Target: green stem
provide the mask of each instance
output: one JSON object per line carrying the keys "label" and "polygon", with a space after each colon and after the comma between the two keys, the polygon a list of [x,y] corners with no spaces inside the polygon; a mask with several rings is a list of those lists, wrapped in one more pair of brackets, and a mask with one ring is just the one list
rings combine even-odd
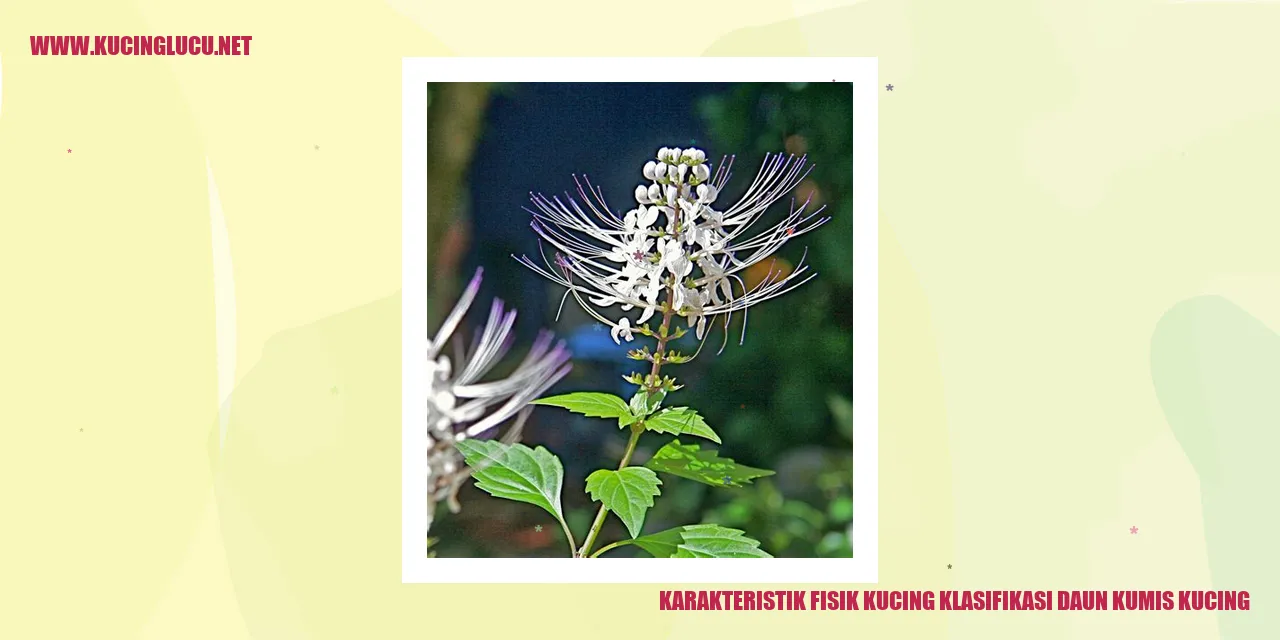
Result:
{"label": "green stem", "polygon": [[[653,364],[648,382],[647,390],[650,396],[656,393],[661,387],[659,376],[667,344],[670,338],[669,329],[672,318],[675,314],[674,303],[675,288],[679,283],[673,277],[668,280],[667,302],[663,310],[662,322],[657,337],[658,341],[653,357]],[[602,504],[581,549],[577,553],[575,557],[585,558],[597,555],[590,555],[592,547],[605,520],[608,510]],[[632,433],[618,470],[625,468],[629,463],[640,435],[644,430],[644,424],[642,419],[631,426]],[[676,226],[678,229],[679,221],[677,212]],[[601,550],[612,548],[617,543]]]}
{"label": "green stem", "polygon": [[676,283],[673,278],[669,281],[668,292],[668,298],[658,334],[658,342],[653,357],[653,365],[651,369],[648,391],[650,395],[656,393],[660,387],[659,372],[663,363],[662,358],[664,356],[667,344],[670,339],[669,328],[671,319],[674,314],[674,296]]}
{"label": "green stem", "polygon": [[620,540],[603,547],[591,555],[590,558],[595,558],[610,550],[629,543],[632,542],[629,540]]}
{"label": "green stem", "polygon": [[558,519],[566,536],[566,539],[572,556],[575,552],[576,544],[575,540],[566,522],[562,519]]}
{"label": "green stem", "polygon": [[[581,549],[577,553],[575,557],[587,558],[603,524],[608,511],[602,504]],[[619,467],[619,471],[628,465],[633,454],[640,435],[644,431],[643,424],[639,422],[631,426],[632,432]]]}

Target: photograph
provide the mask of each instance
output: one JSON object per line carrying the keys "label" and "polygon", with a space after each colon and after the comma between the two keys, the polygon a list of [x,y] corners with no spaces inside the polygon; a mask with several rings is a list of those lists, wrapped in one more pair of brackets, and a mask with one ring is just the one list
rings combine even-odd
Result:
{"label": "photograph", "polygon": [[404,351],[421,365],[424,384],[405,387],[406,407],[426,405],[419,451],[405,451],[405,461],[426,477],[420,509],[427,561],[483,558],[651,558],[850,559],[854,554],[854,111],[852,82],[591,82],[428,82],[425,101],[425,257],[426,328],[418,349]]}

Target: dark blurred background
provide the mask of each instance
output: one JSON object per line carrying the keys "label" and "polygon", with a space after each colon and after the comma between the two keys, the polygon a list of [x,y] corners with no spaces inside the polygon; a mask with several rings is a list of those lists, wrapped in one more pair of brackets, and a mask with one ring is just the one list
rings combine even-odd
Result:
{"label": "dark blurred background", "polygon": [[[816,168],[792,196],[825,205],[832,222],[784,248],[777,265],[795,264],[807,245],[807,261],[820,276],[789,294],[750,309],[745,345],[738,345],[743,320],[736,314],[722,354],[723,329],[712,330],[701,355],[692,363],[663,369],[687,385],[666,403],[696,408],[721,436],[720,455],[778,472],[745,488],[718,488],[662,474],[662,494],[646,517],[645,534],[684,524],[707,522],[742,529],[776,557],[849,557],[851,514],[851,84],[843,83],[803,84],[598,83],[434,84],[428,86],[428,234],[431,281],[429,313],[433,331],[476,266],[485,267],[484,286],[468,321],[483,323],[490,298],[499,297],[519,310],[517,344],[509,359],[518,359],[540,327],[550,328],[571,343],[575,371],[550,392],[603,391],[629,398],[635,389],[620,378],[640,364],[625,358],[627,347],[614,344],[607,329],[590,319],[571,299],[557,322],[555,316],[563,291],[515,262],[511,254],[537,256],[539,247],[526,210],[530,190],[556,196],[574,190],[573,174],[585,175],[602,189],[611,208],[620,214],[634,207],[633,188],[644,181],[640,168],[663,146],[702,148],[716,165],[725,154],[736,155],[733,178],[716,205],[720,209],[747,189],[766,152],[806,153]],[[564,556],[568,552],[559,527],[549,515],[533,506],[488,497],[469,483],[460,495],[462,513],[441,515],[431,530],[437,557]],[[538,408],[525,428],[525,443],[545,446],[562,459],[566,474],[562,500],[570,527],[580,543],[596,511],[584,489],[585,475],[598,468],[616,468],[627,437],[611,421],[580,417],[556,408]],[[641,464],[671,436],[644,434],[632,463]],[[611,515],[596,547],[627,535]],[[786,198],[757,224],[761,229],[786,214]],[[768,273],[768,264],[745,274],[748,287]],[[691,331],[678,348],[690,354],[698,348]],[[628,546],[608,553],[609,557],[636,555]],[[652,342],[638,335],[632,347]]]}

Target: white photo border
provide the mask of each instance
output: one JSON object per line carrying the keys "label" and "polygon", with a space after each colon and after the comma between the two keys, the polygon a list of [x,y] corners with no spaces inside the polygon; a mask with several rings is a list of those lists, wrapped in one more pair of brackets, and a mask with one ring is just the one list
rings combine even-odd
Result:
{"label": "white photo border", "polygon": [[[427,323],[427,86],[429,82],[549,82],[670,81],[656,72],[653,58],[407,58],[403,59],[402,190],[403,222],[402,269],[402,583],[627,583],[704,584],[873,583],[878,581],[878,69],[877,58],[751,58],[741,57],[665,58],[679,68],[698,68],[702,77],[721,82],[851,82],[853,94],[853,390],[852,558],[701,559],[603,558],[588,562],[572,559],[427,558],[426,538],[427,463],[426,448],[426,348],[429,338]],[[616,563],[627,563],[627,572],[619,572]]]}

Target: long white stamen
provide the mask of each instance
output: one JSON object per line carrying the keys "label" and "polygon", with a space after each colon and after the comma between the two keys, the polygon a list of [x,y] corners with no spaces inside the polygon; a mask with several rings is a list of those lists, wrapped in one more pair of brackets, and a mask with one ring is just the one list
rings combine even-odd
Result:
{"label": "long white stamen", "polygon": [[553,265],[541,248],[543,266],[523,256],[516,259],[540,275],[566,288],[557,311],[558,318],[570,294],[591,317],[621,333],[631,329],[633,318],[625,315],[626,326],[605,316],[600,310],[618,305],[626,315],[636,310],[645,321],[659,309],[660,290],[675,286],[682,303],[678,312],[701,331],[709,317],[724,315],[725,345],[733,314],[742,309],[744,316],[740,345],[745,339],[748,308],[788,292],[814,278],[803,258],[790,272],[775,266],[750,290],[739,275],[745,270],[771,259],[790,241],[827,223],[831,217],[821,215],[826,207],[811,210],[813,194],[797,205],[794,199],[785,217],[751,236],[749,232],[771,206],[806,180],[813,171],[805,155],[767,154],[742,197],[722,209],[714,209],[732,175],[734,156],[726,156],[711,170],[701,149],[664,149],[641,172],[650,182],[634,189],[638,205],[622,217],[607,206],[601,189],[585,177],[573,176],[577,194],[551,197],[530,193],[536,235],[559,251]]}

